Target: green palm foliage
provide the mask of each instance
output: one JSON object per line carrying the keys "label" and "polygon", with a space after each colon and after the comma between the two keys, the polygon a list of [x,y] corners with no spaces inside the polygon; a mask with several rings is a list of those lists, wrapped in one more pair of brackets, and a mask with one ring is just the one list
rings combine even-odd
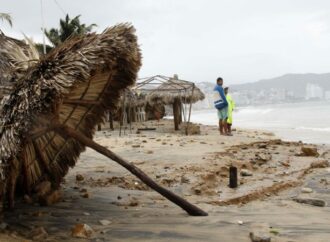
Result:
{"label": "green palm foliage", "polygon": [[53,46],[57,46],[62,43],[67,39],[70,37],[83,35],[92,31],[93,27],[95,27],[98,25],[94,24],[88,25],[80,23],[80,15],[77,16],[72,19],[71,20],[68,14],[67,14],[65,18],[66,19],[60,19],[60,25],[58,29],[54,28],[52,28],[49,30],[45,30],[45,34],[46,36],[53,45]]}

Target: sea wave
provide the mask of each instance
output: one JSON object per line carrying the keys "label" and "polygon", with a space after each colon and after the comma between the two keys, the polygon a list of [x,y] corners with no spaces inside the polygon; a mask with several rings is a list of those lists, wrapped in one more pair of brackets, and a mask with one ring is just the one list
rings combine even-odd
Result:
{"label": "sea wave", "polygon": [[311,127],[306,127],[303,126],[295,128],[297,130],[307,130],[321,132],[330,132],[330,127],[321,128]]}

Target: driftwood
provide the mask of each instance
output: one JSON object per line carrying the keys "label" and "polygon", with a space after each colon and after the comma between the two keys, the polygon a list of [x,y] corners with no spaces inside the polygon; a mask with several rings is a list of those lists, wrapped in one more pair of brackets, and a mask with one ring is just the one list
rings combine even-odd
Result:
{"label": "driftwood", "polygon": [[154,131],[157,129],[155,128],[139,128],[136,130],[141,131]]}

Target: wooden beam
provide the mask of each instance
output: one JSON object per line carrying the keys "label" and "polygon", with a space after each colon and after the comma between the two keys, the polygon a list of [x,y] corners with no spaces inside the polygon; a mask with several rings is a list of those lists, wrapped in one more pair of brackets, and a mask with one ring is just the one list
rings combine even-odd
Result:
{"label": "wooden beam", "polygon": [[65,99],[63,102],[63,104],[78,105],[85,106],[96,105],[100,105],[100,102],[96,100],[88,100],[72,99]]}
{"label": "wooden beam", "polygon": [[180,110],[181,102],[179,98],[175,98],[173,104],[173,112],[174,126],[175,130],[179,130],[179,127],[180,121],[179,121],[181,113]]}
{"label": "wooden beam", "polygon": [[38,138],[46,133],[50,132],[54,130],[54,127],[50,126],[45,126],[47,127],[44,127],[36,129],[29,133],[29,138],[32,140],[34,140]]}
{"label": "wooden beam", "polygon": [[86,146],[91,148],[109,158],[113,160],[125,168],[140,179],[144,183],[171,201],[179,206],[183,209],[189,214],[193,216],[207,216],[208,214],[204,211],[189,202],[163,187],[158,184],[154,181],[146,174],[132,163],[129,162],[114,153],[108,149],[98,144],[91,139],[71,128],[65,125],[58,124],[56,128],[56,132],[66,139],[73,138],[77,141]]}
{"label": "wooden beam", "polygon": [[194,92],[195,86],[196,85],[193,85],[192,94],[191,92],[190,101],[189,112],[188,117],[188,121],[186,125],[186,135],[188,135],[190,122],[191,115],[192,105],[192,100]]}

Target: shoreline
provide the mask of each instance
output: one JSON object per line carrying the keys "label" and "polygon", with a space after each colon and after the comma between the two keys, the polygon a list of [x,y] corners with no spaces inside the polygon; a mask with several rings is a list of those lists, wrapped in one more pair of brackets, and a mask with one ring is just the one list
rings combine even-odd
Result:
{"label": "shoreline", "polygon": [[[225,241],[249,241],[249,231],[262,231],[274,241],[284,241],[288,238],[294,241],[300,238],[311,236],[310,241],[325,238],[328,219],[325,211],[330,211],[328,205],[322,208],[300,204],[292,200],[293,197],[304,195],[323,197],[317,192],[324,183],[313,184],[313,194],[301,194],[301,187],[305,186],[313,177],[324,173],[323,177],[330,185],[330,170],[315,167],[316,162],[330,161],[330,146],[307,145],[318,150],[319,156],[301,156],[301,147],[307,146],[300,142],[285,142],[268,132],[237,129],[232,137],[218,135],[217,127],[200,125],[201,135],[184,136],[181,132],[173,132],[172,120],[163,120],[159,122],[152,121],[133,127],[134,131],[125,130],[125,135],[119,137],[118,131],[103,130],[96,133],[94,140],[135,164],[159,183],[210,213],[208,217],[196,218],[187,216],[184,211],[174,205],[147,187],[127,171],[89,148],[84,152],[75,167],[69,171],[62,186],[64,195],[62,202],[46,207],[41,207],[37,204],[29,205],[18,201],[15,212],[5,212],[5,220],[9,225],[9,231],[30,239],[29,232],[36,227],[43,227],[47,232],[47,241],[85,241],[71,236],[71,229],[78,223],[88,224],[94,231],[90,238],[96,241],[171,241],[218,241],[219,236]],[[239,186],[236,190],[228,188],[228,168],[231,164],[238,167],[240,172],[244,170],[252,174],[239,175]],[[304,224],[291,228],[302,214],[309,214]],[[321,232],[321,235],[297,233],[306,228]],[[156,131],[143,131],[136,133],[136,127],[155,127]],[[285,211],[292,214],[292,218],[285,220],[280,216]],[[269,232],[273,225],[281,232],[277,236]],[[101,225],[100,220],[110,221],[109,225]],[[77,182],[76,175],[80,175],[84,178]],[[315,219],[319,220],[321,224],[312,224]],[[238,224],[239,219],[243,221],[243,225]],[[322,197],[329,203],[330,199]],[[269,211],[273,214],[270,218]]]}
{"label": "shoreline", "polygon": [[[291,106],[286,104],[282,105],[266,105],[258,107],[249,107],[239,108],[233,113],[234,117],[234,126],[244,129],[256,130],[265,130],[269,132],[272,132],[277,136],[286,141],[301,141],[312,144],[323,144],[330,145],[328,137],[330,134],[330,125],[326,122],[330,117],[328,112],[330,102],[316,108],[313,106],[308,106],[293,104]],[[217,118],[214,109],[207,109],[203,110],[198,110],[192,113],[192,122],[208,125],[217,125]]]}

